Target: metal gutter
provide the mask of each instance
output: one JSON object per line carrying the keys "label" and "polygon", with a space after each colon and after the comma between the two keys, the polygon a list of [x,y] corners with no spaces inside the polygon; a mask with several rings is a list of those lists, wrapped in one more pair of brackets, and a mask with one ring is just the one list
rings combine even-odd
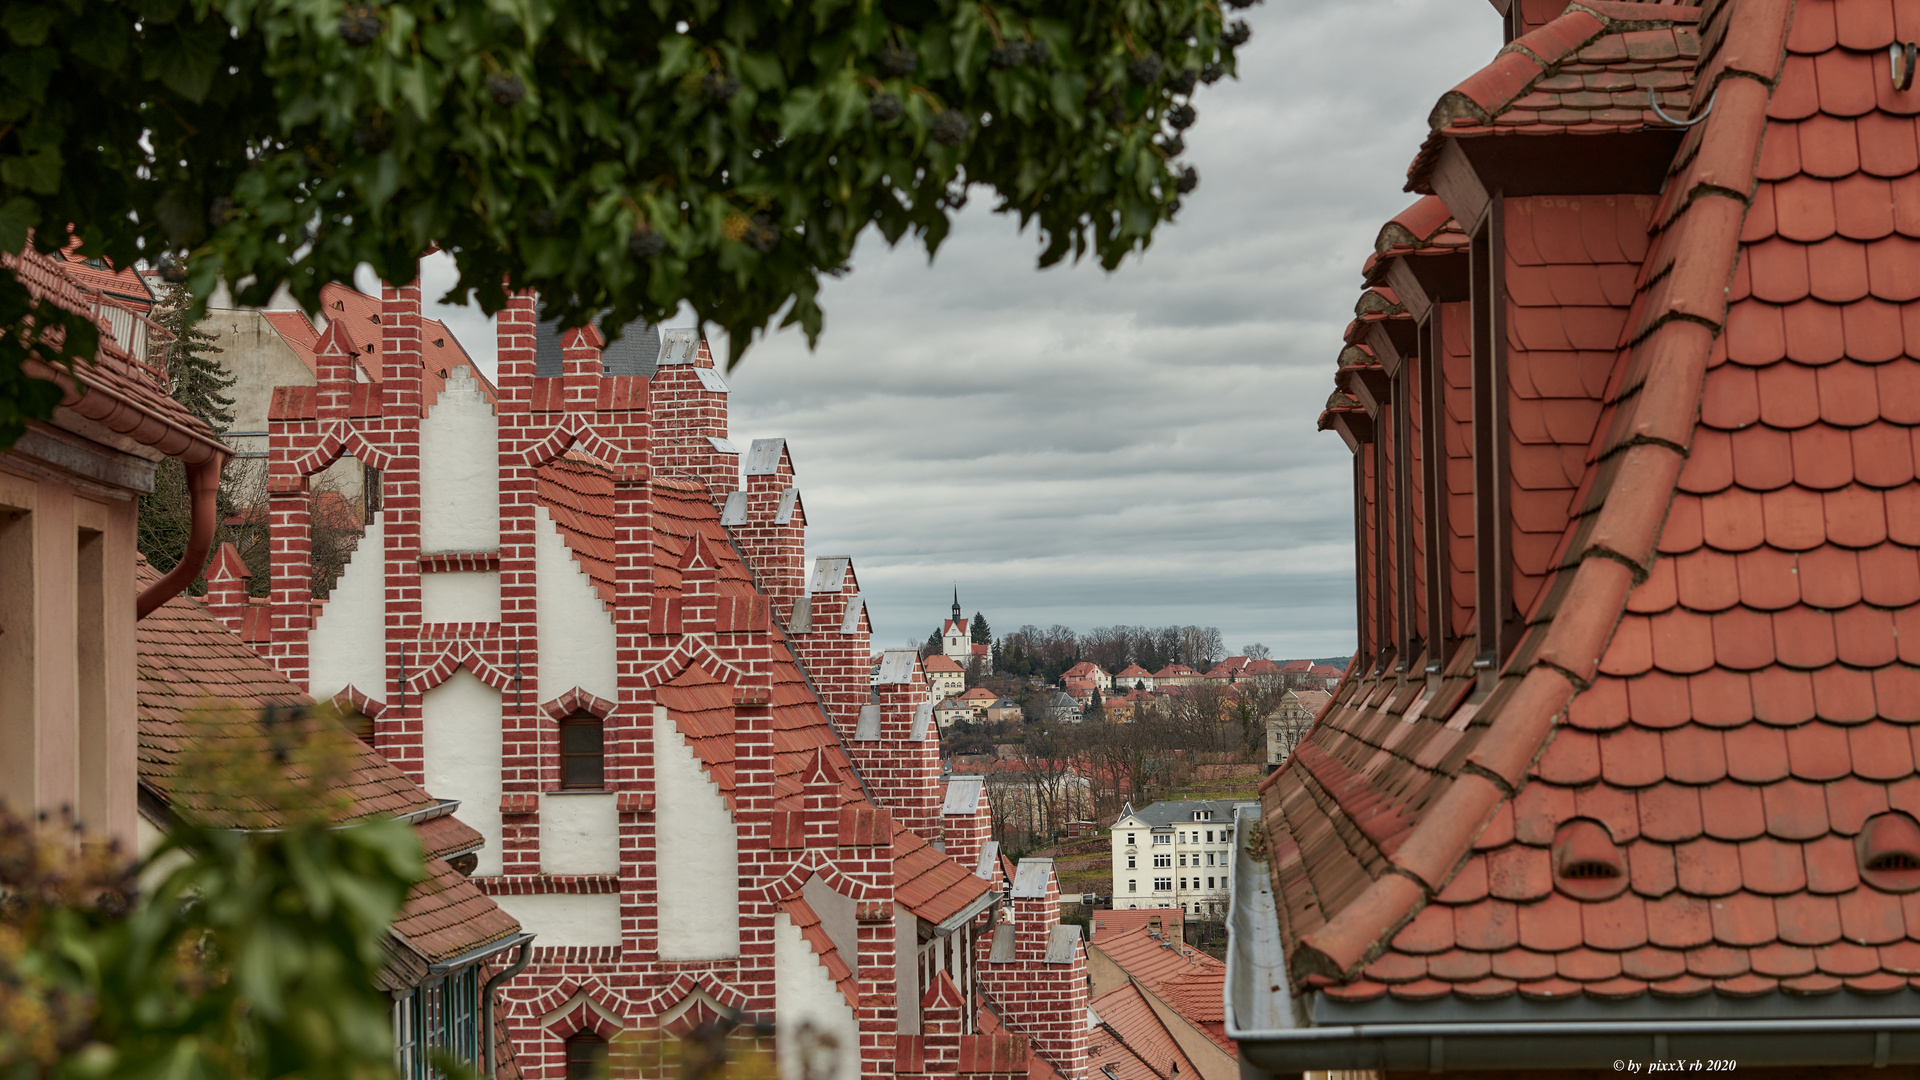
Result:
{"label": "metal gutter", "polygon": [[1001,900],[1000,894],[989,887],[980,897],[952,916],[933,927],[932,934],[937,937],[948,936],[964,926],[980,913]]}
{"label": "metal gutter", "polygon": [[521,973],[530,963],[533,934],[524,934],[518,939],[520,946],[518,956],[509,966],[493,976],[483,985],[480,1004],[483,1011],[482,1060],[482,1080],[494,1080],[497,1072],[497,1063],[494,1058],[495,1038],[494,992],[503,983]]}
{"label": "metal gutter", "polygon": [[1244,1080],[1276,1080],[1309,1071],[1338,1070],[1622,1069],[1627,1062],[1730,1061],[1741,1067],[1846,1065],[1875,1067],[1920,1063],[1920,1008],[1905,1016],[1714,1018],[1345,1024],[1313,1027],[1288,985],[1276,904],[1266,866],[1250,858],[1247,841],[1259,824],[1258,808],[1236,812],[1235,887],[1230,911],[1225,1002],[1225,1032],[1238,1043]]}
{"label": "metal gutter", "polygon": [[533,933],[523,931],[518,933],[436,963],[429,964],[429,973],[433,975],[443,974],[449,971],[468,966],[516,946],[530,943],[537,936]]}

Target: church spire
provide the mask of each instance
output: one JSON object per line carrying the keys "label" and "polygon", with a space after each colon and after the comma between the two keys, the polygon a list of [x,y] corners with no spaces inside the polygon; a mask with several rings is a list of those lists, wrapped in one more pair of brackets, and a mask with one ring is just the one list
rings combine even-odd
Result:
{"label": "church spire", "polygon": [[961,607],[957,593],[957,582],[954,589],[954,595],[952,609],[952,617],[955,622],[961,621],[962,617]]}

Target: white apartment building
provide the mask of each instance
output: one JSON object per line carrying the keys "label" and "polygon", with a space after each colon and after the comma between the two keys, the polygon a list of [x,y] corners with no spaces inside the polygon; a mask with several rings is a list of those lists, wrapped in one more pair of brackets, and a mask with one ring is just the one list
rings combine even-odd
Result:
{"label": "white apartment building", "polygon": [[1231,883],[1234,808],[1258,805],[1248,801],[1162,801],[1137,810],[1126,804],[1112,829],[1113,909],[1121,909],[1179,907],[1187,914],[1202,917],[1225,916]]}

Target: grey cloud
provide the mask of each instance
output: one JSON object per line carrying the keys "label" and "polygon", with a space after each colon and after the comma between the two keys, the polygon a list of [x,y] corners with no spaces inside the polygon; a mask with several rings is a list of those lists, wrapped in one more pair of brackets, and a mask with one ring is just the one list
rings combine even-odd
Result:
{"label": "grey cloud", "polygon": [[[1313,430],[1359,285],[1359,268],[1381,223],[1413,201],[1401,188],[1433,102],[1499,49],[1499,17],[1479,0],[1387,0],[1359,5],[1273,0],[1249,14],[1255,33],[1238,78],[1201,90],[1187,155],[1203,178],[1173,226],[1113,275],[1091,264],[1036,270],[1038,239],[976,197],[930,267],[922,251],[871,240],[857,252],[852,273],[822,289],[828,326],[815,353],[791,330],[757,343],[731,381],[735,441],[777,434],[789,438],[808,512],[812,553],[853,556],[882,644],[923,638],[945,611],[952,585],[1002,633],[1023,624],[1197,623],[1220,626],[1231,647],[1262,640],[1282,656],[1331,656],[1353,646],[1351,458],[1334,435]],[[493,362],[484,319],[440,311],[485,368]],[[430,299],[452,281],[428,266]]]}

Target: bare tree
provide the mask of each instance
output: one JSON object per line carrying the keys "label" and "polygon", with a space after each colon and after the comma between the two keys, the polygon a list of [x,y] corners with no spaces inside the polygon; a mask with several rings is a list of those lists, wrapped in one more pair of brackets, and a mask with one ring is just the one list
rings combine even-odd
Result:
{"label": "bare tree", "polygon": [[1265,659],[1270,659],[1271,653],[1268,647],[1259,642],[1243,646],[1242,654],[1250,660]]}

